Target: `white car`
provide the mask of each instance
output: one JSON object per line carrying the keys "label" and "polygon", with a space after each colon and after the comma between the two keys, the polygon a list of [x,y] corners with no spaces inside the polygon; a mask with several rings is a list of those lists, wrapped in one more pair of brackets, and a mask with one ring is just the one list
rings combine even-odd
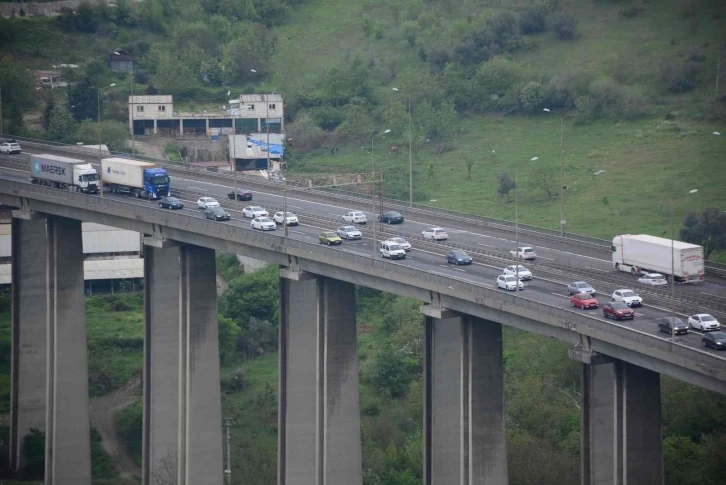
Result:
{"label": "white car", "polygon": [[297,226],[299,223],[298,219],[296,215],[290,212],[286,212],[286,217],[284,217],[282,211],[279,211],[274,214],[273,218],[274,222],[281,225],[285,222],[289,226]]}
{"label": "white car", "polygon": [[439,240],[444,240],[448,239],[448,234],[443,228],[439,227],[433,227],[422,231],[422,235],[424,239]]}
{"label": "white car", "polygon": [[613,292],[612,297],[612,301],[617,301],[625,303],[628,307],[641,306],[643,301],[641,297],[634,292],[633,290],[629,289],[620,289]]}
{"label": "white car", "polygon": [[250,218],[268,217],[268,213],[263,207],[257,206],[246,206],[242,212],[244,217]]}
{"label": "white car", "polygon": [[530,247],[519,247],[518,250],[510,250],[509,254],[513,258],[517,256],[517,253],[519,253],[519,260],[534,260],[537,256],[534,248]]}
{"label": "white car", "polygon": [[383,258],[387,257],[391,259],[406,259],[406,252],[395,241],[381,241],[379,245],[379,250]]}
{"label": "white car", "polygon": [[0,153],[11,154],[21,154],[21,148],[19,144],[15,143],[8,142],[0,143]]}
{"label": "white car", "polygon": [[344,222],[358,224],[367,224],[367,219],[366,215],[362,212],[358,211],[351,211],[342,216],[342,219]]}
{"label": "white car", "polygon": [[207,209],[213,207],[218,207],[220,206],[219,202],[215,199],[210,197],[200,197],[197,201],[197,205],[198,209]]}
{"label": "white car", "polygon": [[519,280],[517,285],[517,280],[516,276],[510,275],[500,275],[497,279],[497,284],[499,289],[505,289],[508,291],[515,291],[518,285],[520,290],[524,288],[524,286],[521,280]]}
{"label": "white car", "polygon": [[[532,273],[525,267],[519,264],[519,276],[520,280],[532,280]],[[511,275],[516,276],[517,272],[517,265],[512,265],[504,268],[503,273],[505,275]]]}
{"label": "white car", "polygon": [[251,228],[266,231],[271,230],[275,230],[277,226],[274,221],[267,217],[255,217],[251,222]]}
{"label": "white car", "polygon": [[640,283],[653,286],[664,286],[668,284],[667,280],[662,274],[658,273],[646,273],[641,276],[637,281]]}
{"label": "white car", "polygon": [[407,252],[411,250],[412,246],[411,245],[405,238],[401,237],[393,237],[388,240],[393,241],[400,245],[402,249]]}
{"label": "white car", "polygon": [[357,229],[353,226],[342,226],[337,229],[337,233],[342,239],[351,240],[356,240],[362,238],[362,233]]}
{"label": "white car", "polygon": [[717,330],[721,327],[719,322],[714,317],[709,314],[696,314],[689,317],[688,321],[689,327],[699,329],[704,331]]}

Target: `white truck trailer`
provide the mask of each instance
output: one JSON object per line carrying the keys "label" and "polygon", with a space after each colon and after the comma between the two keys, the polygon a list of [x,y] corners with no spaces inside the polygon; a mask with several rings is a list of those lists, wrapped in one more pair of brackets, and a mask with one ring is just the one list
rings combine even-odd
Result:
{"label": "white truck trailer", "polygon": [[124,158],[106,158],[101,160],[103,186],[113,193],[125,193],[133,196],[154,199],[170,195],[170,180],[166,171],[154,163]]}
{"label": "white truck trailer", "polygon": [[99,175],[92,165],[86,161],[48,154],[31,154],[30,161],[31,183],[72,191],[95,194],[99,191]]}
{"label": "white truck trailer", "polygon": [[618,235],[613,238],[611,249],[613,266],[616,270],[637,274],[649,272],[655,272],[674,277],[676,282],[698,282],[703,280],[704,274],[703,248],[697,245],[653,236],[639,234],[641,235]]}

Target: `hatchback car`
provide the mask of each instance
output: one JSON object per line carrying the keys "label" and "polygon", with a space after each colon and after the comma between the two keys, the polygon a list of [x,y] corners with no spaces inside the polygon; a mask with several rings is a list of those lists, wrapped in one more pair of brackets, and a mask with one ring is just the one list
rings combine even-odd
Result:
{"label": "hatchback car", "polygon": [[162,197],[159,201],[159,208],[176,209],[182,209],[184,206],[182,202],[175,197],[168,196]]}
{"label": "hatchback car", "polygon": [[[663,332],[669,334],[688,334],[688,325],[681,320],[680,318],[676,317],[674,319],[671,317],[662,317],[657,319],[659,332]],[[675,321],[675,325],[671,325],[673,321]]]}
{"label": "hatchback car", "polygon": [[247,218],[268,217],[268,213],[263,207],[257,206],[248,206],[244,208],[242,212],[243,216]]}
{"label": "hatchback car", "polygon": [[536,259],[537,255],[533,247],[520,247],[515,250],[510,250],[510,256],[514,258],[518,253],[518,258],[522,260],[532,260]]}
{"label": "hatchback car", "polygon": [[690,327],[705,331],[717,330],[720,329],[720,325],[719,321],[709,314],[696,314],[689,317],[688,322]]}
{"label": "hatchback car", "polygon": [[357,240],[362,238],[362,233],[357,229],[353,226],[341,226],[336,231],[339,236],[344,239],[349,240]]}
{"label": "hatchback car", "polygon": [[277,226],[274,221],[267,217],[260,217],[254,218],[251,222],[251,227],[254,229],[262,230],[264,231],[275,230]]}
{"label": "hatchback car", "polygon": [[228,199],[234,199],[242,201],[249,201],[253,199],[253,195],[251,191],[242,189],[236,189],[236,194],[234,190],[228,193]]}
{"label": "hatchback car", "polygon": [[658,273],[644,273],[637,281],[640,283],[652,286],[664,286],[668,284],[667,280],[662,274]]}
{"label": "hatchback car", "polygon": [[212,206],[205,209],[204,214],[205,219],[209,219],[219,221],[230,221],[230,216],[224,209],[219,206]]}
{"label": "hatchback car", "polygon": [[319,240],[320,244],[325,244],[329,245],[342,244],[342,239],[335,232],[331,231],[326,231],[319,234]]}
{"label": "hatchback car", "polygon": [[514,291],[518,289],[521,290],[525,287],[520,279],[517,283],[517,277],[510,275],[499,275],[496,281],[499,289],[505,289],[508,291]]}
{"label": "hatchback car", "polygon": [[701,339],[704,346],[713,348],[716,350],[721,350],[726,349],[726,332],[714,332],[707,334],[703,335],[702,339]]}
{"label": "hatchback car", "polygon": [[443,228],[437,227],[433,227],[422,231],[422,237],[425,239],[438,240],[436,241],[444,240],[448,239],[448,233]]}
{"label": "hatchback car", "polygon": [[[525,267],[519,264],[518,272],[520,280],[532,280],[532,273]],[[503,269],[503,274],[508,275],[517,275],[517,265],[512,265],[507,267]]]}
{"label": "hatchback car", "polygon": [[197,201],[197,207],[200,209],[206,209],[212,207],[218,207],[220,206],[219,202],[215,199],[210,197],[200,197]]}
{"label": "hatchback car", "polygon": [[9,154],[21,154],[21,148],[19,144],[10,142],[4,142],[0,144],[0,153]]}
{"label": "hatchback car", "polygon": [[462,250],[453,249],[449,251],[446,255],[447,263],[451,264],[460,265],[468,265],[472,264],[473,260],[467,253]]}
{"label": "hatchback car", "polygon": [[606,318],[613,318],[616,320],[634,319],[635,314],[634,310],[633,310],[624,303],[615,301],[616,302],[607,302],[603,304],[603,316]]}
{"label": "hatchback car", "polygon": [[596,294],[596,290],[592,286],[587,283],[582,281],[573,282],[568,285],[568,294],[573,295],[579,293],[587,293],[593,296],[597,295]]}
{"label": "hatchback car", "polygon": [[387,240],[379,242],[379,251],[384,259],[387,257],[391,259],[406,259],[406,253],[400,245],[393,241]]}
{"label": "hatchback car", "polygon": [[378,216],[378,220],[383,223],[394,224],[399,224],[404,222],[404,217],[399,212],[393,211],[389,211],[383,213]]}
{"label": "hatchback car", "polygon": [[282,211],[277,211],[273,216],[274,223],[282,225],[284,221],[289,226],[296,226],[300,223],[296,215],[290,212],[286,212],[286,217],[284,216]]}
{"label": "hatchback car", "polygon": [[597,308],[599,307],[599,303],[591,294],[585,293],[577,293],[577,294],[570,296],[570,305],[576,308],[588,309]]}
{"label": "hatchback car", "polygon": [[612,301],[619,301],[624,303],[630,307],[635,307],[642,306],[642,298],[638,295],[632,290],[628,289],[620,289],[613,292],[612,297]]}
{"label": "hatchback car", "polygon": [[363,224],[367,224],[367,219],[366,215],[362,212],[358,211],[351,211],[342,216],[343,221],[348,223]]}
{"label": "hatchback car", "polygon": [[393,237],[388,240],[393,241],[399,244],[404,251],[409,252],[412,248],[411,244],[404,238],[402,237]]}

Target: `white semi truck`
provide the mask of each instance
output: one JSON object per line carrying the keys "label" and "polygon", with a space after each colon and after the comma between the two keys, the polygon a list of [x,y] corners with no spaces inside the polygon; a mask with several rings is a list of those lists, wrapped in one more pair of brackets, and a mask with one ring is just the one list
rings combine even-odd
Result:
{"label": "white semi truck", "polygon": [[99,191],[100,182],[98,173],[91,164],[86,161],[48,154],[31,154],[30,161],[31,183],[72,191],[95,194]]}
{"label": "white semi truck", "polygon": [[674,277],[676,282],[698,282],[703,280],[704,274],[703,248],[697,245],[648,235],[618,235],[613,238],[611,249],[613,266],[616,270],[638,274],[649,272],[655,272]]}
{"label": "white semi truck", "polygon": [[166,171],[154,163],[122,158],[106,158],[101,160],[102,170],[102,181],[105,188],[114,193],[125,193],[133,196],[154,199],[171,195],[170,188],[170,180]]}

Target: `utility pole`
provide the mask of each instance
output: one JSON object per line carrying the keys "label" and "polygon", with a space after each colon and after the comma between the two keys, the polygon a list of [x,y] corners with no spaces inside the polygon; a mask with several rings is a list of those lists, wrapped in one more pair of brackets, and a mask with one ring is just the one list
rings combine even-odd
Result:
{"label": "utility pole", "polygon": [[2,100],[2,87],[0,84],[0,139],[2,139],[3,133],[3,119]]}
{"label": "utility pole", "polygon": [[564,215],[564,156],[563,133],[563,115],[560,118],[560,137],[561,141],[560,160],[560,205],[560,236],[565,236],[565,225],[566,223]]}
{"label": "utility pole", "polygon": [[719,88],[720,68],[720,63],[721,59],[720,50],[719,51],[719,56],[717,60],[716,81],[716,87],[715,96],[717,100],[719,96]]}
{"label": "utility pole", "polygon": [[227,417],[228,418],[224,418],[224,422],[226,429],[226,466],[224,472],[226,479],[227,484],[230,485],[231,483],[231,439],[230,430],[231,422],[231,418]]}
{"label": "utility pole", "polygon": [[265,93],[266,109],[266,135],[267,141],[266,139],[267,145],[267,175],[269,181],[270,179],[270,150],[269,127],[269,95]]}
{"label": "utility pole", "polygon": [[133,88],[134,72],[132,68],[130,79],[130,86],[131,108],[131,120],[132,150],[132,158],[135,158],[135,138],[134,115],[134,110],[135,106],[133,94]]}
{"label": "utility pole", "polygon": [[411,112],[411,98],[409,93],[408,100],[408,106],[409,128],[409,207],[412,207],[413,203],[413,185],[412,162],[412,135]]}

